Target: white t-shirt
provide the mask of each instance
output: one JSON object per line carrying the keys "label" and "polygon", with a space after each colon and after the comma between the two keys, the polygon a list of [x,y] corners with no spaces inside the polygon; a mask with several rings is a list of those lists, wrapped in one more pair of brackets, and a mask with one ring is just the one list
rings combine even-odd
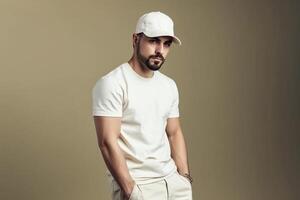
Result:
{"label": "white t-shirt", "polygon": [[136,181],[145,181],[149,179],[153,179],[167,176],[177,170],[176,166],[171,156],[170,146],[165,129],[168,118],[179,117],[179,110],[178,108],[179,100],[177,87],[175,82],[170,78],[158,71],[154,71],[153,77],[149,78],[145,78],[136,73],[128,63],[124,63],[99,79],[96,83],[92,91],[93,97],[93,116],[100,116],[121,117],[121,136],[118,140],[119,145],[124,154],[130,174]]}

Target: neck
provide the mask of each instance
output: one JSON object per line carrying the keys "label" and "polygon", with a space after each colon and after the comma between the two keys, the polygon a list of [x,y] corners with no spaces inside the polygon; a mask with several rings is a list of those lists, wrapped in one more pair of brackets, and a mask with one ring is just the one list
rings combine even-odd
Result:
{"label": "neck", "polygon": [[137,73],[141,76],[146,78],[150,78],[153,77],[154,73],[153,71],[140,65],[140,64],[134,56],[132,56],[130,60],[128,62],[136,73]]}

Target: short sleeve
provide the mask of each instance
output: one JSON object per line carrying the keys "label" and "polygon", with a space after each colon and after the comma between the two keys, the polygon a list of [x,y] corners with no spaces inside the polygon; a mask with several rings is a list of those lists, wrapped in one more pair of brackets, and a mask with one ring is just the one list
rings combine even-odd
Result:
{"label": "short sleeve", "polygon": [[172,103],[168,116],[168,118],[172,118],[179,117],[179,95],[176,83],[173,80],[172,82],[172,86],[171,84],[172,88],[172,92],[173,96],[172,94],[173,100],[172,98]]}
{"label": "short sleeve", "polygon": [[117,81],[110,78],[100,78],[96,83],[92,90],[92,112],[93,116],[105,116],[118,117],[122,117],[122,116],[123,94],[121,86]]}

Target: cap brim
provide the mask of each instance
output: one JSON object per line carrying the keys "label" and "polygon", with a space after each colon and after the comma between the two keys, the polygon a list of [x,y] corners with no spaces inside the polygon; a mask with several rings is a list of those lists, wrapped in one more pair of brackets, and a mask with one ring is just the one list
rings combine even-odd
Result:
{"label": "cap brim", "polygon": [[175,36],[171,36],[173,37],[174,44],[175,43],[179,45],[181,45],[182,44],[179,38]]}
{"label": "cap brim", "polygon": [[182,44],[179,38],[175,36],[169,35],[156,35],[146,34],[144,31],[143,33],[148,37],[157,37],[168,36],[173,38],[173,42],[179,45],[181,45]]}

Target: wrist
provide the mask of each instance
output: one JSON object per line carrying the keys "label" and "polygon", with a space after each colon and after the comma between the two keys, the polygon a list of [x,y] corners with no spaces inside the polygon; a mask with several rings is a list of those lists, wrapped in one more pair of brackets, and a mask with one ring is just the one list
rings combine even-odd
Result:
{"label": "wrist", "polygon": [[188,172],[179,172],[180,175],[188,179],[191,184],[193,181],[193,179],[190,173]]}
{"label": "wrist", "polygon": [[128,182],[127,182],[123,188],[123,191],[126,193],[124,194],[130,195],[135,184],[135,182],[136,181],[132,180]]}

